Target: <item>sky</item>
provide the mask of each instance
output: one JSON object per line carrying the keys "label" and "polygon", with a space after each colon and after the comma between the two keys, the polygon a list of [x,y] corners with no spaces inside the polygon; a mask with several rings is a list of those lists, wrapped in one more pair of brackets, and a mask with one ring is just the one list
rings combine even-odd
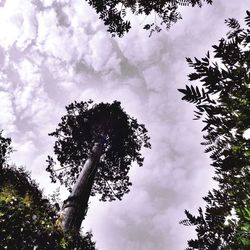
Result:
{"label": "sky", "polygon": [[[185,218],[184,209],[196,213],[198,207],[204,205],[202,197],[215,185],[212,181],[212,170],[209,159],[200,144],[202,140],[202,124],[193,120],[193,106],[181,100],[181,94],[176,90],[188,84],[187,74],[191,72],[184,57],[203,57],[206,53],[227,31],[224,20],[230,17],[235,17],[242,23],[249,5],[249,0],[215,0],[213,5],[201,8],[181,8],[183,19],[173,26],[170,31],[163,31],[149,38],[147,32],[143,30],[143,19],[133,17],[134,28],[122,38],[112,38],[93,9],[81,0],[0,0],[0,128],[4,130],[5,135],[11,137],[15,151],[10,159],[17,164],[25,166],[47,195],[51,193],[59,186],[50,184],[49,176],[45,170],[47,155],[52,155],[54,139],[47,134],[54,131],[60,121],[61,116],[65,114],[65,106],[74,101],[85,101],[92,98],[95,102],[105,102],[120,101],[125,111],[130,115],[137,118],[139,123],[144,123],[151,138],[152,149],[143,149],[145,159],[143,168],[132,166],[130,174],[132,184],[131,190],[122,200],[109,203],[99,202],[98,198],[92,198],[87,217],[83,224],[85,231],[92,230],[97,248],[101,250],[181,250],[187,247],[186,241],[195,235],[192,228],[179,225],[179,221]],[[67,192],[61,188],[62,200],[68,196]]]}

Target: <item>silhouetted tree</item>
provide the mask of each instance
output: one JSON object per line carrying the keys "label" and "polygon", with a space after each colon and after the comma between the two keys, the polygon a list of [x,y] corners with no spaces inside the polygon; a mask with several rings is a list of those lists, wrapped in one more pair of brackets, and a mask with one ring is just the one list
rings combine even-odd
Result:
{"label": "silhouetted tree", "polygon": [[0,131],[0,171],[1,169],[4,165],[5,164],[7,159],[8,159],[9,154],[12,150],[11,145],[10,147],[11,141],[11,139],[10,138],[6,138],[2,136],[2,131]]}
{"label": "silhouetted tree", "polygon": [[[111,0],[107,1],[99,0],[87,0],[90,6],[94,8],[99,15],[100,19],[104,20],[104,24],[108,26],[108,30],[113,36],[117,35],[120,37],[124,35],[124,33],[128,32],[131,27],[131,23],[126,18],[128,12],[134,15],[141,15],[148,16],[151,14],[155,14],[155,20],[156,21],[144,24],[143,28],[150,31],[150,36],[154,31],[161,32],[161,26],[165,26],[166,29],[169,29],[171,25],[181,18],[181,14],[177,11],[179,6],[197,6],[201,7],[203,2],[208,4],[212,4],[212,0],[158,0],[152,1],[124,0]],[[160,20],[157,25],[157,16]]]}
{"label": "silhouetted tree", "polygon": [[236,19],[231,18],[225,21],[231,30],[228,33],[226,39],[221,39],[218,45],[214,45],[214,58],[210,58],[209,51],[205,58],[192,60],[187,57],[187,62],[196,71],[188,76],[190,81],[198,80],[202,83],[202,87],[194,86],[186,86],[186,89],[179,89],[185,95],[182,99],[194,104],[196,106],[195,119],[203,119],[206,125],[203,129],[206,133],[203,137],[206,141],[201,144],[206,146],[206,153],[210,152],[210,157],[216,174],[214,178],[218,184],[218,188],[209,193],[204,199],[207,203],[205,214],[199,207],[199,216],[194,216],[186,210],[187,219],[180,222],[186,225],[195,225],[198,239],[188,241],[189,249],[249,249],[250,243],[250,200],[250,140],[245,138],[243,135],[246,130],[250,128],[250,51],[249,47],[250,43],[250,13],[248,10],[245,20],[247,28],[242,28]]}
{"label": "silhouetted tree", "polygon": [[11,139],[0,136],[0,152],[2,152],[0,156],[2,161],[4,160],[5,163],[0,170],[0,249],[22,250],[33,249],[48,250],[52,249],[61,250],[65,249],[69,250],[78,249],[95,250],[95,245],[91,240],[92,236],[90,232],[83,236],[80,234],[65,234],[61,228],[58,222],[60,219],[56,206],[43,196],[36,183],[31,179],[29,174],[22,168],[18,168],[14,166],[9,166],[6,161],[8,154],[11,150],[10,145]]}
{"label": "silhouetted tree", "polygon": [[[101,200],[104,201],[108,200],[121,199],[123,195],[129,191],[130,184],[128,173],[133,161],[137,162],[142,167],[143,159],[140,152],[141,146],[150,147],[149,138],[144,125],[138,124],[136,120],[125,113],[121,107],[119,102],[116,101],[111,104],[106,103],[92,104],[92,100],[87,102],[75,102],[66,107],[68,113],[62,119],[58,129],[49,135],[55,136],[57,140],[54,147],[54,150],[61,167],[58,171],[54,169],[55,163],[51,156],[48,159],[49,164],[47,170],[51,175],[52,181],[59,179],[61,183],[68,187],[71,193],[68,199],[64,202],[63,211],[64,211],[63,224],[64,230],[74,230],[78,231],[87,210],[88,201],[90,194],[94,195],[97,193],[101,194]],[[74,184],[73,190],[70,188]]]}

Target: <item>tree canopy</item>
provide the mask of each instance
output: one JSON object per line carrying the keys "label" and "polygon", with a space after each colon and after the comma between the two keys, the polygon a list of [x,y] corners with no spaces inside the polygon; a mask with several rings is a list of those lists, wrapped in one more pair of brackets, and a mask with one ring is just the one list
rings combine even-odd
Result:
{"label": "tree canopy", "polygon": [[48,162],[49,164],[47,169],[50,173],[52,181],[58,180],[71,190],[72,184],[74,184],[95,143],[101,140],[104,144],[104,151],[99,161],[94,183],[92,190],[92,196],[97,193],[101,194],[101,200],[105,201],[108,200],[121,199],[122,196],[129,191],[130,183],[128,173],[132,163],[136,161],[139,166],[142,166],[143,158],[140,152],[141,146],[150,147],[149,139],[145,126],[137,123],[136,119],[127,115],[121,107],[119,102],[116,101],[111,104],[106,103],[94,104],[91,100],[87,102],[74,102],[66,107],[67,113],[62,120],[55,132],[49,134],[55,136],[57,140],[54,147],[54,151],[60,166],[59,170],[55,170],[56,162],[49,155]]}
{"label": "tree canopy", "polygon": [[222,38],[218,45],[214,45],[214,57],[210,57],[209,51],[205,58],[192,60],[187,58],[188,65],[193,68],[194,72],[189,75],[189,80],[193,81],[197,80],[201,83],[201,87],[192,85],[178,91],[184,94],[182,99],[194,104],[196,108],[195,115],[195,119],[202,119],[205,124],[203,130],[206,134],[203,136],[205,141],[201,144],[206,146],[205,152],[210,154],[215,173],[214,179],[218,184],[218,188],[210,191],[204,199],[207,204],[204,212],[200,207],[198,216],[192,215],[189,211],[185,211],[187,218],[181,222],[183,224],[196,226],[197,239],[193,239],[188,242],[189,249],[249,249],[250,245],[250,155],[250,139],[244,137],[244,132],[250,128],[250,51],[249,47],[250,41],[250,13],[248,10],[245,20],[247,28],[242,28],[237,20],[231,18],[225,21],[230,28],[226,38]]}
{"label": "tree canopy", "polygon": [[[126,18],[128,13],[138,16],[148,16],[152,14],[156,15],[155,16],[154,21],[144,24],[143,29],[150,30],[150,35],[155,31],[160,32],[163,25],[167,30],[176,22],[181,19],[181,15],[178,11],[178,8],[182,6],[197,6],[201,7],[203,3],[212,4],[212,0],[157,0],[153,1],[141,0],[140,1],[136,0],[111,0],[107,1],[99,0],[87,0],[90,6],[94,8],[101,19],[103,20],[104,24],[108,26],[108,30],[113,36],[117,35],[120,37],[130,30],[131,26],[131,22]],[[159,23],[157,23],[157,18],[159,18]]]}

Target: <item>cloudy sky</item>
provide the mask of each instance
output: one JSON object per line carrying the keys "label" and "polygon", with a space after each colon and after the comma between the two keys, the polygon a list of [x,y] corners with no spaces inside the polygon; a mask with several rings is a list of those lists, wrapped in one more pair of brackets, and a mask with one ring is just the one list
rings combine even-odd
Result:
{"label": "cloudy sky", "polygon": [[[235,17],[242,21],[249,6],[249,0],[216,0],[212,6],[205,6],[201,9],[197,8],[182,8],[183,20],[178,22],[169,32],[164,31],[149,38],[148,33],[142,30],[143,21],[137,18],[133,19],[134,27],[124,38],[111,38],[93,10],[82,0],[0,0],[0,128],[4,129],[4,133],[12,138],[15,152],[12,156],[12,162],[26,166],[32,173],[32,177],[38,181],[46,194],[51,193],[58,186],[52,186],[45,170],[47,155],[53,153],[53,139],[47,135],[56,128],[61,116],[65,113],[64,107],[73,101],[92,99],[97,102],[119,100],[128,114],[137,118],[139,122],[145,124],[151,137],[152,150],[144,150],[145,162],[143,168],[134,167],[130,173],[133,184],[131,191],[123,200],[110,203],[102,203],[92,198],[87,218],[84,222],[85,230],[92,230],[99,250],[180,250],[185,248],[186,242],[194,233],[191,228],[187,228],[177,223],[184,218],[184,208],[194,212],[203,204],[202,198],[213,185],[211,178],[212,173],[208,158],[199,143],[202,141],[201,124],[192,120],[192,106],[180,100],[182,95],[175,90],[188,83],[187,75],[189,71],[184,57],[202,57],[226,32],[224,18]],[[63,192],[63,198],[68,194]]]}

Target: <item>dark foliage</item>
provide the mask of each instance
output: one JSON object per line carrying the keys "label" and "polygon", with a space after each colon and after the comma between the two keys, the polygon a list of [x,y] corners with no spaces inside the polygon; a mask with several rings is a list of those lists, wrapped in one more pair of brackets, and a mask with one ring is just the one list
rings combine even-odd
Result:
{"label": "dark foliage", "polygon": [[207,133],[203,136],[205,140],[202,144],[206,146],[205,153],[209,152],[216,175],[214,178],[218,183],[218,190],[214,190],[207,195],[204,199],[207,203],[205,213],[199,208],[199,216],[193,216],[186,210],[187,219],[181,222],[186,225],[195,225],[197,233],[198,239],[188,241],[189,249],[249,249],[250,245],[250,234],[246,232],[246,228],[250,229],[250,218],[248,214],[250,207],[250,140],[243,137],[244,131],[250,128],[250,51],[249,47],[250,43],[250,12],[248,11],[245,20],[247,27],[246,29],[241,27],[237,20],[231,18],[226,20],[226,24],[232,29],[228,33],[226,39],[221,39],[218,45],[214,45],[214,58],[211,59],[209,54],[200,60],[196,58],[193,62],[189,57],[187,61],[192,68],[196,71],[188,76],[190,81],[198,80],[203,84],[201,88],[191,86],[178,90],[185,95],[182,99],[194,104],[196,106],[195,119],[202,119],[205,124],[203,131]]}
{"label": "dark foliage", "polygon": [[[0,170],[0,249],[22,250],[31,250],[35,249],[48,250],[52,249],[59,250],[67,249],[68,250],[79,249],[94,250],[96,245],[91,240],[91,233],[88,233],[84,236],[77,234],[64,234],[60,227],[59,219],[60,219],[56,206],[50,203],[50,201],[43,196],[36,183],[31,179],[29,174],[22,168],[17,168],[13,166],[9,166],[6,162]],[[2,159],[6,159],[7,153],[10,148],[10,139],[1,138],[2,144],[0,141],[0,152],[6,152],[1,155]]]}
{"label": "dark foliage", "polygon": [[8,159],[9,154],[12,150],[10,146],[11,140],[10,138],[6,138],[2,136],[2,131],[0,131],[0,171],[1,169],[4,165],[5,164],[7,159]]}
{"label": "dark foliage", "polygon": [[106,103],[94,104],[91,101],[79,103],[75,102],[66,107],[67,113],[62,119],[58,129],[49,135],[55,136],[57,140],[55,143],[54,150],[61,167],[59,170],[54,170],[55,162],[49,155],[48,162],[49,164],[47,169],[50,173],[53,183],[58,179],[63,184],[70,190],[77,178],[95,142],[102,141],[104,144],[104,151],[98,164],[97,171],[92,191],[92,196],[100,192],[102,201],[120,199],[123,195],[129,191],[130,182],[128,174],[131,164],[135,161],[141,167],[144,160],[140,152],[141,146],[150,147],[149,139],[146,128],[142,125],[137,123],[136,119],[128,116],[121,107],[119,102],[116,101],[111,104]]}
{"label": "dark foliage", "polygon": [[[104,24],[108,26],[108,30],[113,36],[117,35],[120,37],[130,30],[131,26],[130,20],[126,20],[127,12],[130,12],[134,15],[143,15],[147,16],[151,14],[155,14],[155,21],[151,23],[146,23],[143,28],[150,31],[150,35],[155,31],[160,32],[163,25],[167,29],[169,29],[173,23],[177,22],[181,17],[180,13],[177,11],[179,6],[197,6],[201,7],[203,2],[208,4],[212,4],[212,0],[157,0],[153,1],[141,0],[126,0],[122,1],[114,0],[87,0],[90,6],[94,8],[104,22]],[[157,24],[157,16],[160,20],[159,24]]]}

